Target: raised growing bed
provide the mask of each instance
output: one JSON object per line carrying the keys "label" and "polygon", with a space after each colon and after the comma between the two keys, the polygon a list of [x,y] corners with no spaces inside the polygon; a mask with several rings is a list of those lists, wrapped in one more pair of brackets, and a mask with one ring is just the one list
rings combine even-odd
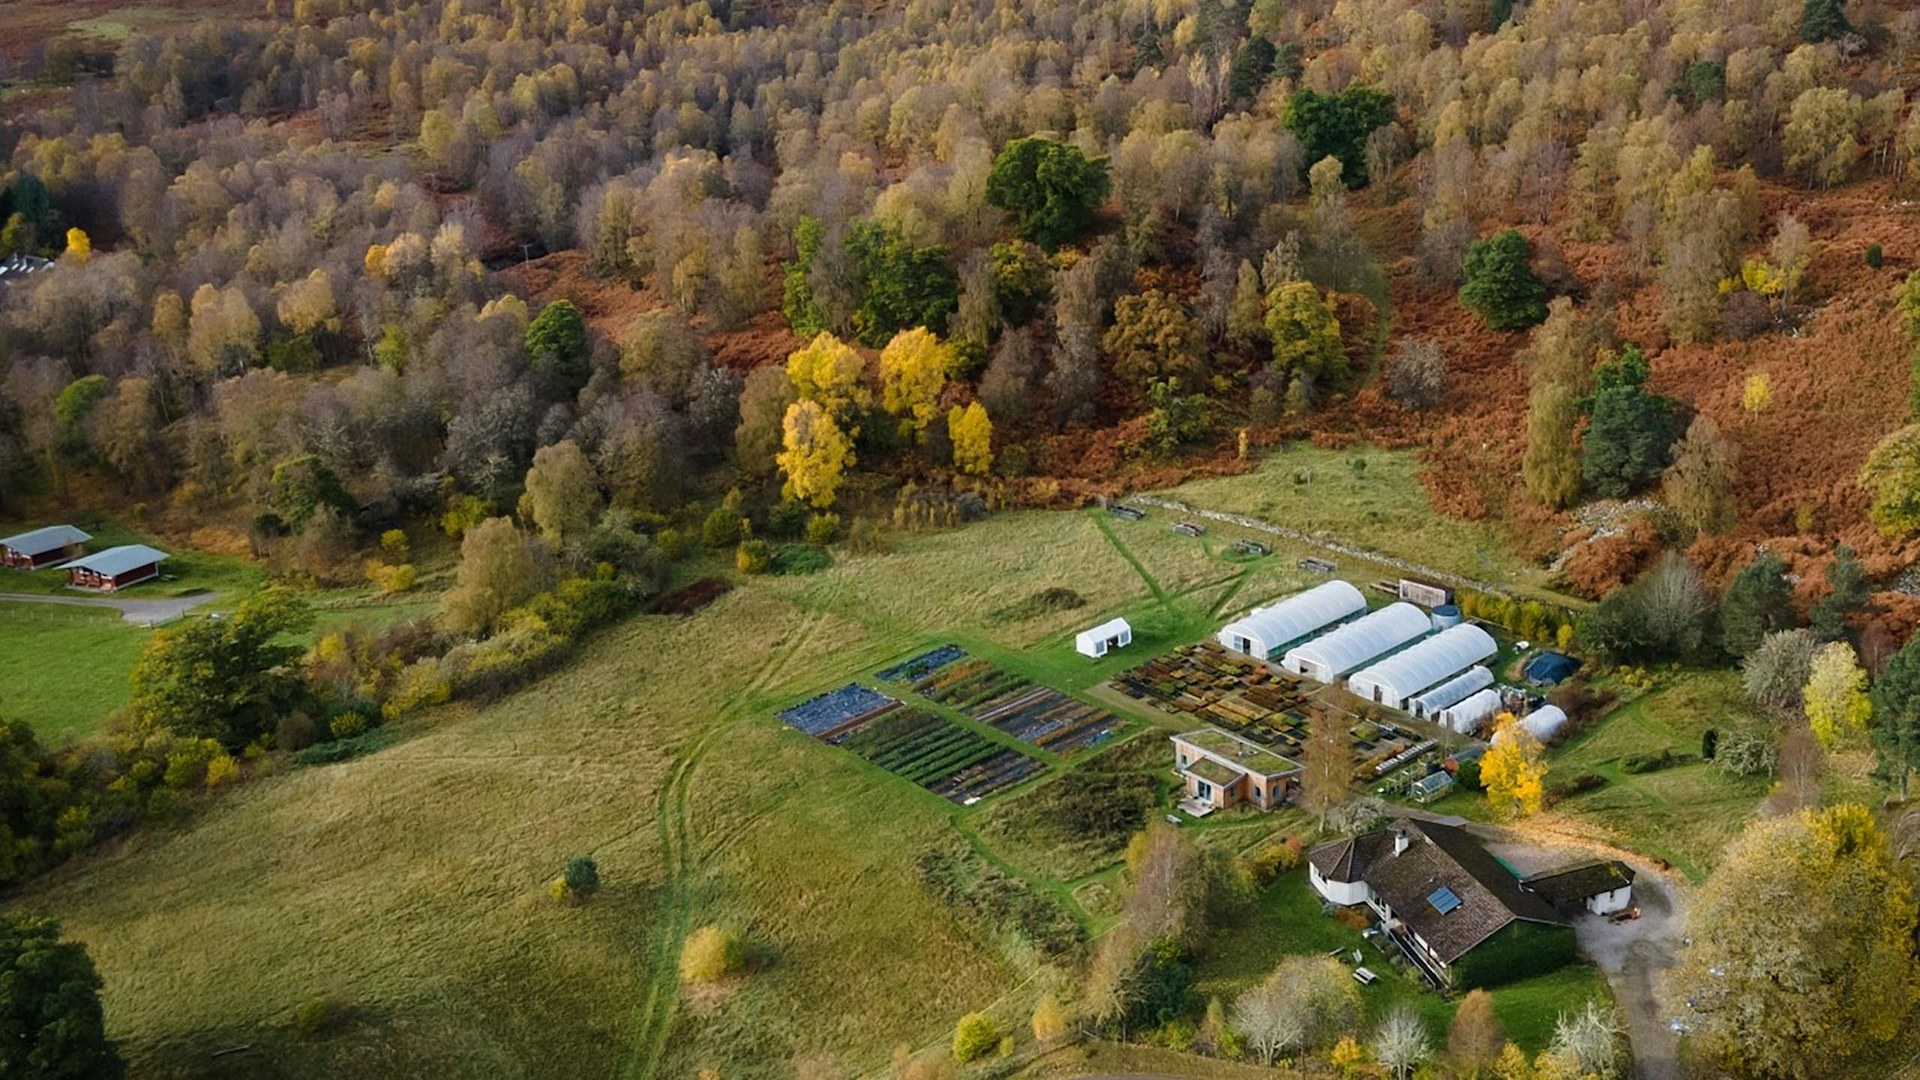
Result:
{"label": "raised growing bed", "polygon": [[914,691],[927,699],[971,714],[975,705],[1031,685],[1023,678],[998,668],[983,660],[970,659],[918,680],[913,685]]}
{"label": "raised growing bed", "polygon": [[1119,730],[1123,722],[1111,713],[1079,701],[1045,686],[1029,686],[983,703],[968,712],[970,716],[1022,740],[1064,755],[1103,742]]}
{"label": "raised growing bed", "polygon": [[899,708],[837,733],[830,741],[876,765],[961,805],[969,805],[1041,772],[1042,762],[972,732],[935,714],[920,709]]}

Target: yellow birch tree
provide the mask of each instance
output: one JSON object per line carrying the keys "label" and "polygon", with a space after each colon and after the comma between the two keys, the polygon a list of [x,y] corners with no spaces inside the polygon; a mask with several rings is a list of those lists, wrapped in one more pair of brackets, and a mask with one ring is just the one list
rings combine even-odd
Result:
{"label": "yellow birch tree", "polygon": [[977,401],[962,407],[956,406],[948,413],[948,429],[953,448],[954,465],[961,472],[973,475],[985,475],[990,471],[993,462],[991,421],[984,407]]}
{"label": "yellow birch tree", "polygon": [[786,497],[804,501],[822,510],[833,504],[846,472],[855,462],[852,440],[820,402],[805,398],[789,406],[783,422],[783,450],[775,459],[786,477],[783,492]]}
{"label": "yellow birch tree", "polygon": [[1542,745],[1535,736],[1524,728],[1512,713],[1503,713],[1496,718],[1494,742],[1481,760],[1480,776],[1489,801],[1494,806],[1522,816],[1538,812],[1544,807],[1545,796],[1544,779],[1548,770]]}

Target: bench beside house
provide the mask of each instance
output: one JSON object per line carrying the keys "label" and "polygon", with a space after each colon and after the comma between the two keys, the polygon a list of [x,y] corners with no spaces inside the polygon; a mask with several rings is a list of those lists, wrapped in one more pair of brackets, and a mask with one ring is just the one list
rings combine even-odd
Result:
{"label": "bench beside house", "polygon": [[1283,803],[1302,767],[1296,762],[1251,741],[1216,728],[1209,727],[1169,737],[1175,748],[1176,770],[1186,790],[1181,806],[1197,816],[1246,804],[1267,811]]}
{"label": "bench beside house", "polygon": [[159,576],[159,563],[168,558],[167,554],[149,546],[136,544],[108,549],[67,564],[68,588],[109,593]]}
{"label": "bench beside house", "polygon": [[42,528],[0,539],[0,564],[14,569],[35,570],[79,557],[84,554],[84,544],[93,538],[89,534],[73,526],[61,524]]}
{"label": "bench beside house", "polygon": [[1403,817],[1382,830],[1316,846],[1308,854],[1310,884],[1323,899],[1338,906],[1367,905],[1406,954],[1435,985],[1457,988],[1491,986],[1555,970],[1574,960],[1578,947],[1570,923],[1543,897],[1525,889],[1513,873],[1461,828]]}

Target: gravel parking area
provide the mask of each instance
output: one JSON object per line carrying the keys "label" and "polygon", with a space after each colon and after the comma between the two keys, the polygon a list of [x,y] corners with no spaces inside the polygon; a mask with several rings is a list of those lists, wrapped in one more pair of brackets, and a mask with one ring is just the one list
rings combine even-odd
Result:
{"label": "gravel parking area", "polygon": [[[1678,1041],[1659,998],[1658,983],[1664,972],[1675,965],[1683,931],[1684,899],[1676,887],[1648,865],[1627,859],[1636,872],[1632,901],[1641,909],[1641,918],[1615,924],[1605,917],[1582,914],[1573,924],[1583,950],[1606,975],[1627,1026],[1635,1060],[1635,1076],[1641,1080],[1679,1080]],[[1563,848],[1493,840],[1487,848],[1520,873],[1532,874],[1595,857],[1594,853],[1571,847]]]}

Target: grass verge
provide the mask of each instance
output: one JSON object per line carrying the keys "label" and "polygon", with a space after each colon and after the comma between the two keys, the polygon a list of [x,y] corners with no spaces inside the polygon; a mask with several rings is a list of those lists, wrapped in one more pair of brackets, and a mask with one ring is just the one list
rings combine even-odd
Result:
{"label": "grass verge", "polygon": [[44,741],[66,732],[82,735],[92,732],[108,713],[131,700],[130,673],[152,632],[127,623],[114,611],[19,602],[0,602],[0,640],[8,643],[0,651],[0,703],[9,717],[27,721]]}

